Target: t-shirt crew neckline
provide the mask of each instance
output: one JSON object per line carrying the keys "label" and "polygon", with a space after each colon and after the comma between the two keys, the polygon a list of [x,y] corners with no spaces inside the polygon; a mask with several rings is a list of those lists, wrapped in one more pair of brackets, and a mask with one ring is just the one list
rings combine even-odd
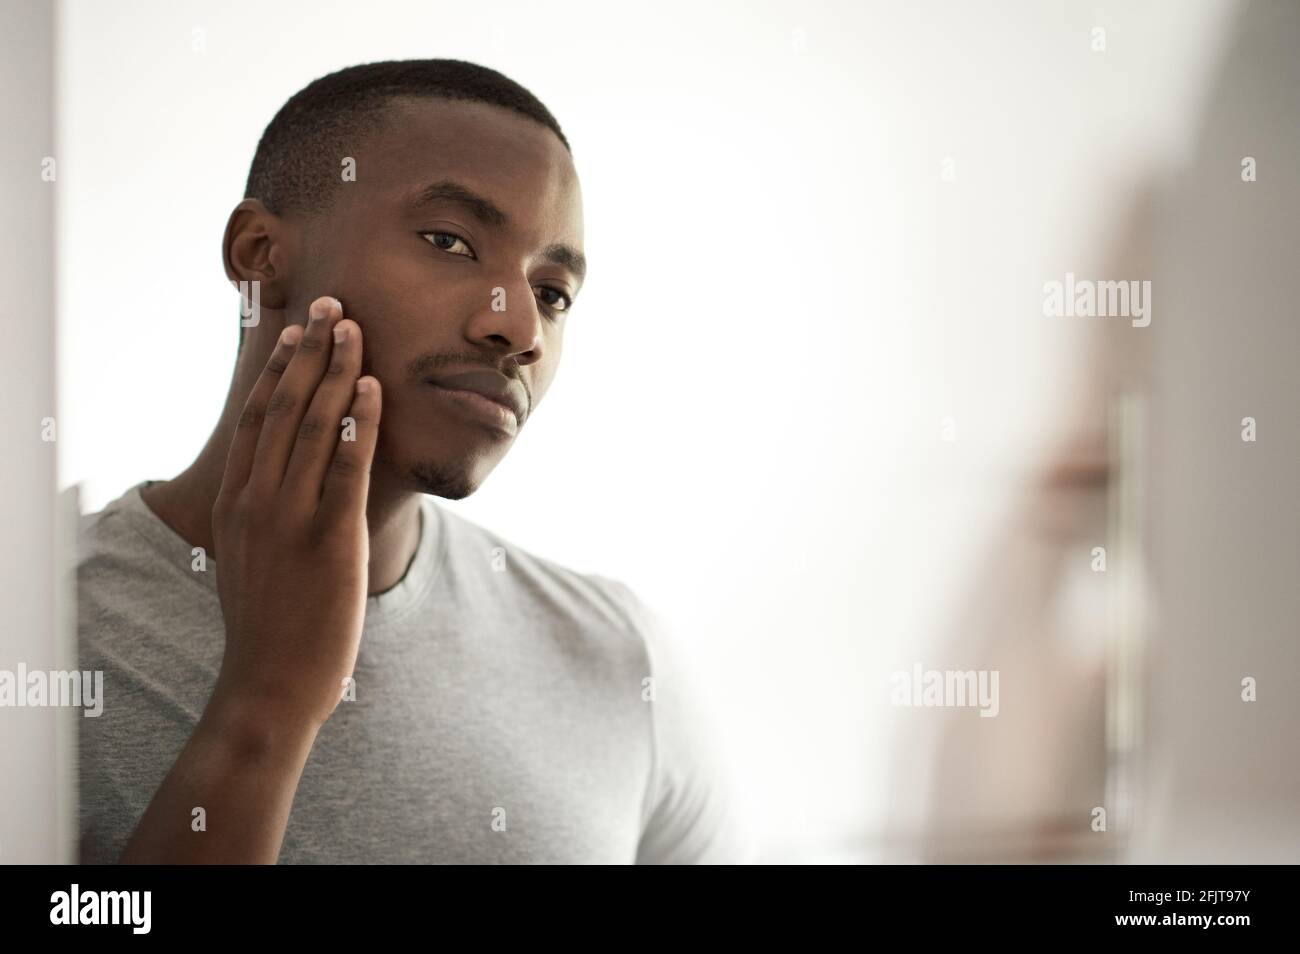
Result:
{"label": "t-shirt crew neckline", "polygon": [[[399,582],[381,593],[367,596],[367,613],[387,617],[400,613],[417,604],[432,586],[444,562],[447,545],[446,534],[441,510],[428,495],[422,495],[420,502],[420,531],[416,552]],[[132,526],[189,576],[216,594],[216,560],[208,556],[206,573],[193,570],[193,547],[155,513],[143,499],[141,491],[157,481],[144,480],[131,487],[121,498],[121,508],[131,521]]]}

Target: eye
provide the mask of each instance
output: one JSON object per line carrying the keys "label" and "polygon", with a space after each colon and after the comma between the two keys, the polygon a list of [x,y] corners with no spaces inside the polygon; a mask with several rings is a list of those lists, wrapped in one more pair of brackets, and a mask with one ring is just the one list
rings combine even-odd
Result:
{"label": "eye", "polygon": [[436,247],[453,254],[471,258],[475,258],[473,251],[461,237],[453,233],[442,231],[432,231],[419,233]]}
{"label": "eye", "polygon": [[537,286],[537,290],[544,303],[557,311],[568,311],[573,305],[572,299],[564,292],[550,286]]}

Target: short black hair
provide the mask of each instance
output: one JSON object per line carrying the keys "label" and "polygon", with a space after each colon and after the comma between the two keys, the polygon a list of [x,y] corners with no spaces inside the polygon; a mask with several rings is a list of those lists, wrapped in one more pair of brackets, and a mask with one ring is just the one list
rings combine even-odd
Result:
{"label": "short black hair", "polygon": [[[492,104],[518,112],[551,129],[570,153],[571,147],[552,113],[529,90],[499,72],[471,62],[451,59],[420,59],[374,62],[345,68],[314,80],[286,101],[265,129],[254,154],[245,189],[245,198],[257,198],[274,214],[298,213],[313,219],[325,214],[333,202],[335,184],[342,181],[342,159],[356,154],[357,144],[383,127],[387,106],[395,96],[412,96]],[[240,346],[245,332],[241,321]]]}

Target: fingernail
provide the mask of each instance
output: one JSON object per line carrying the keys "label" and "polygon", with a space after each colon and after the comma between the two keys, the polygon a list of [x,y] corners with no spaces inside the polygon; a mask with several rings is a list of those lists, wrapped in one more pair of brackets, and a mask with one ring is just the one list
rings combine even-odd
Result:
{"label": "fingernail", "polygon": [[356,384],[356,391],[362,394],[367,393],[373,389],[374,383],[372,379],[368,378],[360,378]]}
{"label": "fingernail", "polygon": [[335,298],[326,296],[313,301],[310,310],[310,317],[317,320],[326,320],[329,316],[333,307],[337,305],[341,306]]}
{"label": "fingernail", "polygon": [[283,343],[290,346],[296,345],[302,334],[302,330],[300,326],[294,325],[288,325],[282,332],[280,338]]}
{"label": "fingernail", "polygon": [[333,336],[335,343],[342,343],[347,337],[348,332],[347,327],[339,324],[333,328]]}

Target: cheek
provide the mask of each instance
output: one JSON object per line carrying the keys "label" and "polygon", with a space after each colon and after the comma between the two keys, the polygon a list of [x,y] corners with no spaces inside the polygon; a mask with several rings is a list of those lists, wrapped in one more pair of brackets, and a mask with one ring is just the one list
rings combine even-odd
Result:
{"label": "cheek", "polygon": [[406,365],[417,357],[444,349],[450,305],[430,283],[428,274],[399,263],[375,261],[369,268],[360,264],[345,311],[361,326],[364,338],[365,364],[387,386],[403,385],[407,382]]}
{"label": "cheek", "polygon": [[427,351],[452,332],[450,326],[456,316],[464,315],[483,294],[481,284],[473,282],[469,271],[451,267],[438,268],[426,258],[414,253],[402,254],[374,255],[353,267],[359,301],[364,302],[386,330],[404,337],[412,351]]}
{"label": "cheek", "polygon": [[535,369],[537,372],[532,379],[533,393],[532,397],[534,406],[540,403],[554,379],[559,367],[562,345],[562,332],[557,332],[547,343],[547,352],[540,366]]}

